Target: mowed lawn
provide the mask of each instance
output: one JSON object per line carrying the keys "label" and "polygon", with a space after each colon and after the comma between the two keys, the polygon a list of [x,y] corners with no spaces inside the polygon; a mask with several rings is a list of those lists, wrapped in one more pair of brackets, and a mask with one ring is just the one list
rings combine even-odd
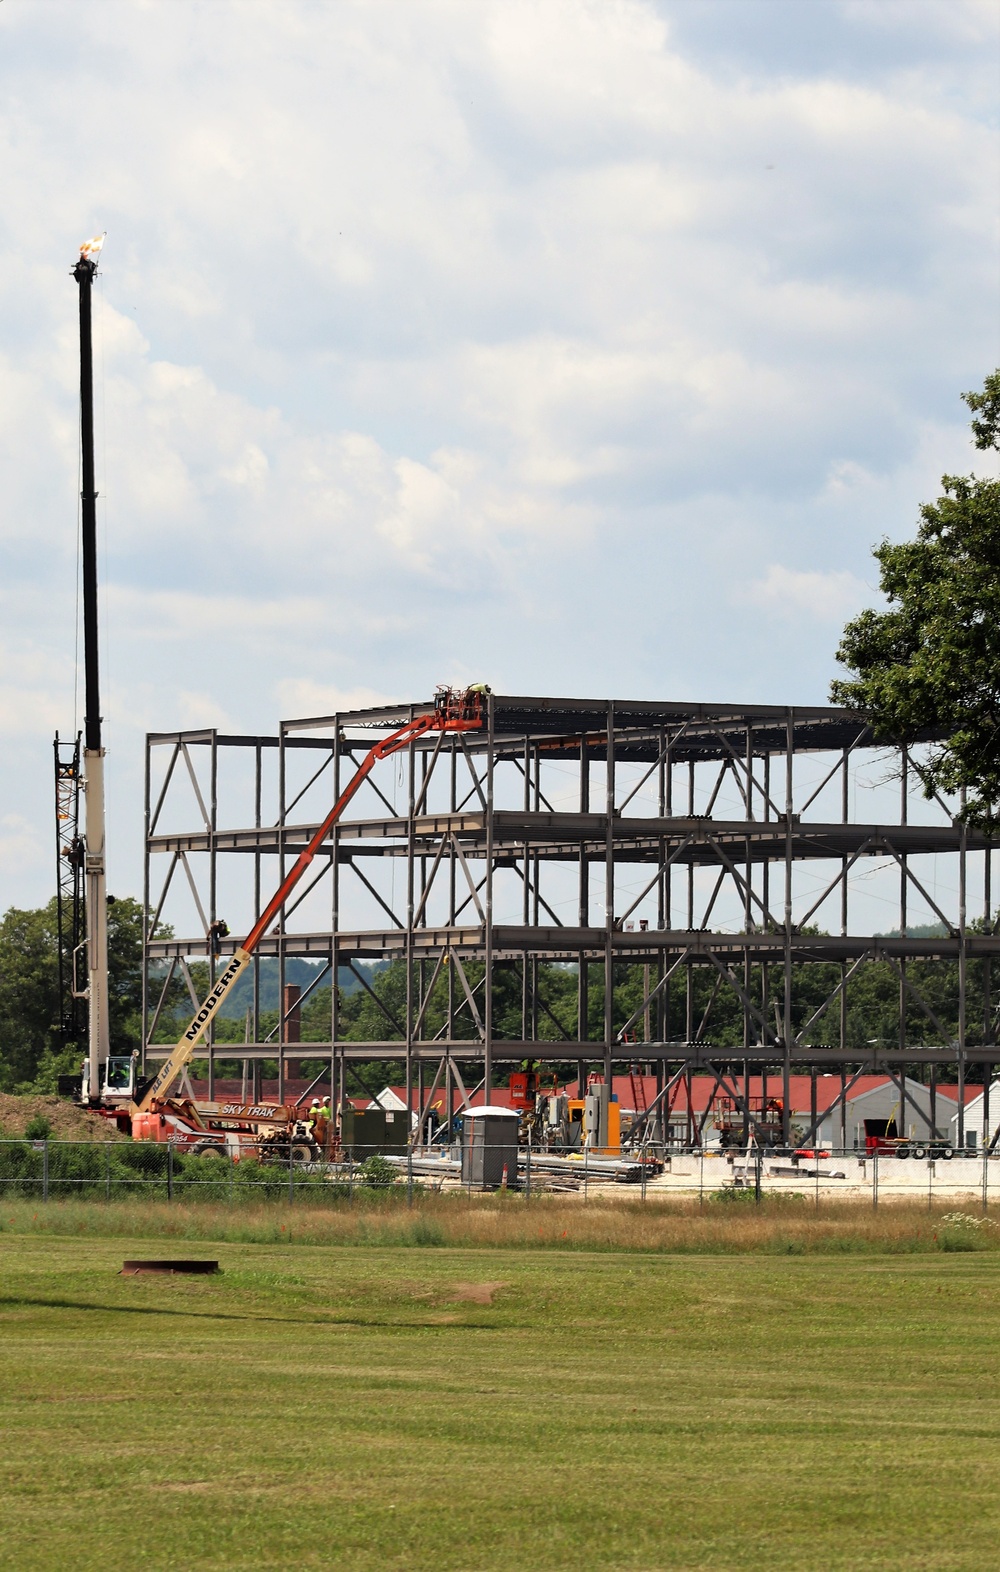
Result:
{"label": "mowed lawn", "polygon": [[119,1277],[124,1257],[178,1253],[168,1242],[16,1236],[0,1234],[0,1563],[20,1568],[161,1567],[422,1569],[679,1568],[982,1568],[1000,1565],[1000,1256],[993,1254],[842,1258],[709,1257],[339,1246],[188,1245],[185,1253],[220,1258],[224,1274],[207,1279]]}

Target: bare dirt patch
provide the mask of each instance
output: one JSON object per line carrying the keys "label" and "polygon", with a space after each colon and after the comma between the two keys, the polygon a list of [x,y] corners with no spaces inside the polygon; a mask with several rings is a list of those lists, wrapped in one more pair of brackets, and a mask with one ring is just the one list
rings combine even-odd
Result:
{"label": "bare dirt patch", "polygon": [[470,1283],[461,1283],[454,1286],[447,1296],[453,1302],[466,1302],[489,1306],[493,1301],[494,1295],[508,1284],[500,1281],[474,1284]]}
{"label": "bare dirt patch", "polygon": [[71,1141],[101,1141],[130,1139],[117,1131],[113,1123],[97,1114],[56,1096],[42,1095],[17,1096],[12,1094],[0,1094],[0,1136],[11,1138],[22,1138],[26,1126],[32,1118],[39,1115],[47,1119],[52,1127],[52,1139]]}

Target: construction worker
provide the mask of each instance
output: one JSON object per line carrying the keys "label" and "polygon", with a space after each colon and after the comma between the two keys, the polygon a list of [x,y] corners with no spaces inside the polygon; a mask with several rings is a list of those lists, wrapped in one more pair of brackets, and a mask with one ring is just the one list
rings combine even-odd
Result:
{"label": "construction worker", "polygon": [[315,1110],[315,1121],[313,1135],[314,1139],[321,1149],[325,1149],[328,1139],[331,1113],[328,1099],[324,1099]]}

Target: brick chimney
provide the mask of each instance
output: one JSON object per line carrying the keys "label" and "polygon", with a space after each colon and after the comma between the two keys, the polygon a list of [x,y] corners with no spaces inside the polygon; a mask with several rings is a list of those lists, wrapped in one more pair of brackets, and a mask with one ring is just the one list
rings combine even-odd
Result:
{"label": "brick chimney", "polygon": [[[285,1044],[298,1044],[301,1040],[301,1011],[299,1002],[301,995],[301,987],[294,983],[287,983],[283,989],[282,1012],[283,1022],[282,1039]],[[286,1058],[285,1067],[286,1079],[300,1079],[302,1074],[301,1061],[296,1059],[291,1060]]]}

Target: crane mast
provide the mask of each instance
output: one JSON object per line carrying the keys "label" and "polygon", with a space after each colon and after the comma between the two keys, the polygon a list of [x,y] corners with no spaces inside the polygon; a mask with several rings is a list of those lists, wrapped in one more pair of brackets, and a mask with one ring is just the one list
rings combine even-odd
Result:
{"label": "crane mast", "polygon": [[79,290],[81,475],[81,546],[85,676],[85,705],[83,771],[84,822],[82,852],[87,941],[87,970],[88,1032],[87,1081],[89,1101],[99,1101],[102,1072],[110,1050],[105,845],[104,760],[99,676],[96,490],[94,456],[92,322],[92,287],[103,238],[85,243],[72,273]]}

